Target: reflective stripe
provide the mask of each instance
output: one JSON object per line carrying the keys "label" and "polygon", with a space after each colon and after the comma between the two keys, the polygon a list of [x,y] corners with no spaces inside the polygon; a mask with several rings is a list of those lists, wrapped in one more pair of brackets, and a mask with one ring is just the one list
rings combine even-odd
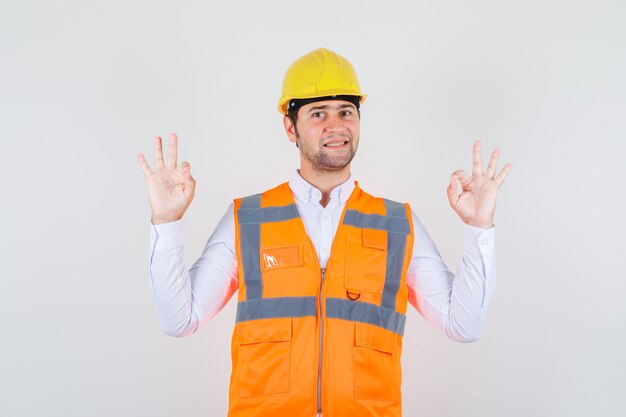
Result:
{"label": "reflective stripe", "polygon": [[236,322],[248,321],[258,319],[274,318],[297,317],[316,316],[316,296],[308,297],[290,297],[268,298],[238,302],[237,309]]}
{"label": "reflective stripe", "polygon": [[407,235],[388,233],[387,246],[386,271],[384,287],[380,306],[393,310],[395,311],[397,295],[399,290],[403,263],[404,261]]}
{"label": "reflective stripe", "polygon": [[241,200],[240,208],[258,208],[260,207],[261,197],[262,194],[256,194],[251,196],[243,197]]}
{"label": "reflective stripe", "polygon": [[240,224],[258,224],[263,223],[285,221],[300,217],[296,204],[291,204],[286,206],[280,206],[260,208],[241,208],[238,213],[239,221]]}
{"label": "reflective stripe", "polygon": [[327,298],[326,303],[326,316],[329,318],[335,318],[344,320],[361,322],[371,324],[388,330],[402,336],[404,332],[406,317],[402,314],[392,310],[369,303],[354,301],[337,298]]}
{"label": "reflective stripe", "polygon": [[389,233],[395,233],[410,234],[410,229],[406,216],[404,217],[385,216],[377,214],[365,214],[355,210],[346,210],[344,217],[343,224],[354,226],[360,228],[368,228],[387,231]]}
{"label": "reflective stripe", "polygon": [[[240,224],[240,250],[242,258],[243,268],[243,274],[246,287],[246,299],[250,300],[262,298],[263,288],[260,266],[260,224]],[[259,209],[261,201],[261,194],[256,194],[241,199],[240,209],[238,211],[238,218],[242,211]]]}
{"label": "reflective stripe", "polygon": [[386,210],[386,217],[398,217],[406,219],[406,212],[404,204],[390,200],[384,199],[385,206]]}
{"label": "reflective stripe", "polygon": [[[386,273],[384,287],[381,302],[381,306],[392,310],[396,309],[396,301],[401,279],[402,268],[404,261],[407,235],[396,233],[387,233]],[[385,199],[386,215],[388,217],[401,218],[406,220],[406,210],[404,205],[400,203]]]}

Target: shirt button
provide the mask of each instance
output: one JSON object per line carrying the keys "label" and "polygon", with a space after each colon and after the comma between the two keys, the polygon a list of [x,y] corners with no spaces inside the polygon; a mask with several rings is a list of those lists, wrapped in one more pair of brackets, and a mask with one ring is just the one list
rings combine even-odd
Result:
{"label": "shirt button", "polygon": [[482,240],[480,243],[481,246],[485,246],[487,245],[487,241],[486,240]]}

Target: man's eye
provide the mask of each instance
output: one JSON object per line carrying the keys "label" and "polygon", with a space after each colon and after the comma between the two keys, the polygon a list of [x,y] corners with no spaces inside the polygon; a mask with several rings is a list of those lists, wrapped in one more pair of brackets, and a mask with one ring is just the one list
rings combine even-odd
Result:
{"label": "man's eye", "polygon": [[343,111],[343,116],[347,117],[348,116],[352,115],[352,112],[348,110],[344,110],[346,111]]}
{"label": "man's eye", "polygon": [[316,118],[323,117],[323,113],[321,112],[316,112],[311,115]]}

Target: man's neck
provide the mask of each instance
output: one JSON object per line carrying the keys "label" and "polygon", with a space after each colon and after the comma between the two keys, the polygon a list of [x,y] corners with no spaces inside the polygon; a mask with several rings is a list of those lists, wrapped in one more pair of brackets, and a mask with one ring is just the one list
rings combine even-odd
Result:
{"label": "man's neck", "polygon": [[319,203],[325,208],[330,200],[330,194],[332,190],[350,178],[350,164],[339,170],[334,171],[328,170],[316,170],[310,167],[301,166],[301,167],[298,171],[301,177],[320,191],[322,195],[322,197]]}

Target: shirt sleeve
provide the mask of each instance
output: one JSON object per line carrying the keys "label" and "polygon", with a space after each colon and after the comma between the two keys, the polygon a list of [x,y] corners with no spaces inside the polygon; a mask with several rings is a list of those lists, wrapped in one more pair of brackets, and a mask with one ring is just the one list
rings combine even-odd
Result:
{"label": "shirt sleeve", "polygon": [[238,288],[236,256],[234,246],[234,220],[232,202],[227,211],[208,240],[201,256],[188,270],[185,265],[182,238],[182,219],[174,222],[157,225],[151,224],[150,243],[150,284],[161,328],[168,335],[180,337],[192,334],[221,310]]}
{"label": "shirt sleeve", "polygon": [[424,318],[451,339],[460,342],[474,342],[481,336],[486,310],[495,289],[496,272],[495,263],[495,225],[488,229],[484,229],[465,224],[463,233],[464,251],[456,276],[448,270],[432,240],[414,212],[412,213],[415,237],[414,248],[407,276],[409,301]]}

